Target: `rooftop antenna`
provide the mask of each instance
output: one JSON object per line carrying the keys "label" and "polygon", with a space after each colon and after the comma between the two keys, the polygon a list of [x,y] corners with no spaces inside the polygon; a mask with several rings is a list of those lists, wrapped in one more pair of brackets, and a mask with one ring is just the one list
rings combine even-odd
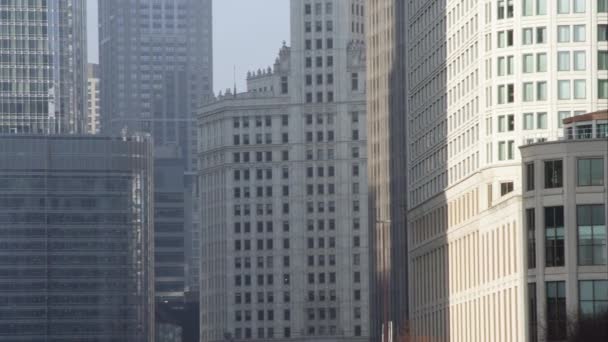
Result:
{"label": "rooftop antenna", "polygon": [[233,96],[236,97],[237,93],[236,76],[236,65],[234,65],[233,68],[233,81],[234,87]]}

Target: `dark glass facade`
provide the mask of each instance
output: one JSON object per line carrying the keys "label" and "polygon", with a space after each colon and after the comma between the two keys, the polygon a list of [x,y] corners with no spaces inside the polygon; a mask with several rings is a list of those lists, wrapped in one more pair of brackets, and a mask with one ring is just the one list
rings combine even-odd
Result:
{"label": "dark glass facade", "polygon": [[151,213],[152,157],[150,139],[143,137],[117,139],[76,136],[38,136],[0,135],[0,341],[59,342],[146,342],[154,340],[154,298],[152,258],[153,224]]}
{"label": "dark glass facade", "polygon": [[85,0],[1,0],[0,5],[0,133],[82,133],[86,116],[86,15]]}

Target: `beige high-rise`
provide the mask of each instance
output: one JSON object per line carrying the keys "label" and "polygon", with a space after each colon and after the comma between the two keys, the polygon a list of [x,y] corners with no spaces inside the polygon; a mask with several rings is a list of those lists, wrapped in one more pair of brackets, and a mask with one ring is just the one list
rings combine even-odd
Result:
{"label": "beige high-rise", "polygon": [[[608,21],[606,0],[446,1],[413,0],[407,3],[404,31],[407,35],[395,43],[387,39],[386,44],[406,43],[406,78],[407,154],[408,310],[408,326],[410,335],[438,341],[527,341],[526,301],[527,269],[524,264],[525,232],[522,222],[521,158],[518,146],[559,135],[563,118],[608,107]],[[377,56],[390,49],[384,44],[369,44],[369,56]],[[385,152],[370,148],[370,171],[375,160]],[[372,17],[369,30],[388,24]],[[370,92],[374,89],[373,73],[370,67]],[[382,2],[370,0],[370,9]],[[389,62],[370,60],[371,64]],[[370,123],[375,118],[370,109]],[[400,272],[393,267],[390,274]]]}

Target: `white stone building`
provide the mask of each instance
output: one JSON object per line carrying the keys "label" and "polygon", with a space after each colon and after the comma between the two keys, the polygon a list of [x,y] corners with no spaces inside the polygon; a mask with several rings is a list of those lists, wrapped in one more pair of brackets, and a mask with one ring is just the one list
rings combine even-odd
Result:
{"label": "white stone building", "polygon": [[199,177],[202,226],[201,313],[201,341],[269,340],[284,341],[369,341],[368,235],[365,94],[364,6],[362,0],[294,0],[291,4],[291,47],[283,46],[274,67],[248,74],[248,92],[235,95],[230,89],[214,102],[204,106],[198,118],[199,144]]}
{"label": "white stone building", "polygon": [[[522,219],[526,242],[524,256],[527,273],[526,329],[528,341],[565,340],[574,321],[584,322],[589,319],[600,319],[600,315],[608,309],[608,270],[606,240],[606,218],[608,214],[607,197],[608,171],[608,110],[576,116],[565,120],[564,136],[539,142],[535,141],[521,147],[522,161],[523,208]],[[603,338],[608,338],[605,328]]]}
{"label": "white stone building", "polygon": [[[558,135],[563,118],[608,108],[608,7],[605,0],[563,0],[431,1],[409,1],[407,25],[408,179],[409,316],[411,333],[441,341],[524,341],[528,339],[525,319],[528,273],[524,262],[525,240],[522,207],[522,160],[518,146]],[[538,309],[547,313],[556,307],[545,306]],[[538,289],[547,284],[536,283]]]}
{"label": "white stone building", "polygon": [[100,131],[100,89],[99,66],[96,64],[87,64],[87,114],[85,131],[89,134],[98,134]]}

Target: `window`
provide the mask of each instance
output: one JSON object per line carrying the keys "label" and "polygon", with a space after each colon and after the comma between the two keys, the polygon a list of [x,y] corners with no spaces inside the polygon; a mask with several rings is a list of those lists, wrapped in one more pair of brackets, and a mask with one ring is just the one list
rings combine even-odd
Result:
{"label": "window", "polygon": [[534,86],[533,82],[527,82],[523,84],[523,101],[526,102],[533,101],[534,99],[534,94],[533,89],[534,91]]}
{"label": "window", "polygon": [[514,188],[513,182],[505,182],[500,184],[501,186],[501,196],[504,196],[512,192],[513,192]]}
{"label": "window", "polygon": [[351,90],[353,91],[357,91],[359,88],[358,73],[352,73],[351,76]]}
{"label": "window", "polygon": [[584,13],[585,11],[585,4],[586,0],[574,0],[573,3],[573,12],[576,13]]}
{"label": "window", "polygon": [[608,79],[598,79],[598,98],[601,99],[608,99]]}
{"label": "window", "polygon": [[545,81],[539,81],[541,82],[537,82],[537,97],[537,101],[543,101],[547,100],[547,82]]}
{"label": "window", "polygon": [[608,41],[608,25],[606,24],[599,24],[598,27],[598,41]]}
{"label": "window", "polygon": [[598,12],[604,13],[608,12],[608,0],[597,0],[597,6]]}
{"label": "window", "polygon": [[504,19],[505,17],[505,9],[504,4],[505,6],[505,0],[498,0],[497,3],[497,19]]}
{"label": "window", "polygon": [[570,91],[571,82],[568,80],[558,80],[558,99],[561,100],[569,100],[571,97],[571,89]]}
{"label": "window", "polygon": [[578,265],[606,265],[606,226],[604,210],[604,205],[600,204],[598,205],[581,205],[577,206],[577,220],[578,242]]}
{"label": "window", "polygon": [[523,16],[531,16],[534,14],[533,11],[534,1],[532,0],[523,0],[523,4],[522,6],[523,12]]}
{"label": "window", "polygon": [[586,38],[585,27],[585,25],[573,25],[573,41],[576,42],[585,42]]}
{"label": "window", "polygon": [[535,208],[526,209],[526,220],[527,242],[527,259],[528,269],[534,269],[536,266],[536,235],[535,226]]}
{"label": "window", "polygon": [[534,58],[533,54],[524,54],[523,57],[523,72],[526,73],[530,73],[534,72]]}
{"label": "window", "polygon": [[528,163],[525,165],[526,171],[526,191],[533,191],[535,188],[535,172],[534,163]]}
{"label": "window", "polygon": [[598,53],[598,70],[608,70],[608,50],[599,50]]}
{"label": "window", "polygon": [[564,212],[562,206],[558,206],[554,207],[544,207],[545,221],[545,259],[546,267],[557,267],[564,266],[565,261],[564,258],[564,240],[565,236],[564,231]]}
{"label": "window", "polygon": [[529,342],[538,342],[538,329],[537,306],[536,283],[528,283],[528,301],[529,323]]}
{"label": "window", "polygon": [[537,15],[546,15],[546,11],[547,5],[546,0],[537,0],[537,5],[536,9]]}
{"label": "window", "polygon": [[559,111],[558,114],[558,128],[562,128],[563,126],[563,120],[566,118],[570,117],[570,112],[568,111]]}
{"label": "window", "polygon": [[573,70],[578,71],[584,71],[586,68],[586,55],[585,51],[574,51],[573,54]]}
{"label": "window", "polygon": [[576,99],[585,99],[586,97],[586,80],[574,80],[573,83],[573,98]]}
{"label": "window", "polygon": [[545,53],[538,53],[537,56],[537,72],[546,72],[547,70],[547,54]]}
{"label": "window", "polygon": [[529,45],[533,44],[533,29],[531,28],[524,28],[522,32],[522,44],[525,45]]}
{"label": "window", "polygon": [[604,160],[599,158],[593,159],[578,159],[577,164],[577,186],[602,186],[604,183]]}
{"label": "window", "polygon": [[570,26],[568,25],[560,25],[557,27],[558,31],[558,42],[569,42],[570,40]]}
{"label": "window", "polygon": [[505,160],[506,148],[506,142],[502,141],[498,143],[498,157],[499,161],[503,161]]}
{"label": "window", "polygon": [[599,318],[606,313],[608,306],[608,280],[587,280],[583,281],[579,281],[579,307],[582,318]]}
{"label": "window", "polygon": [[566,298],[565,281],[546,282],[547,324],[546,332],[548,341],[558,341],[565,340],[567,333],[567,325]]}
{"label": "window", "polygon": [[570,8],[569,8],[571,0],[557,0],[557,13],[560,14],[566,14],[570,12]]}
{"label": "window", "polygon": [[570,52],[568,51],[561,51],[559,52],[558,53],[558,71],[569,71],[570,69]]}
{"label": "window", "polygon": [[547,113],[541,112],[542,113],[537,113],[537,129],[547,129]]}
{"label": "window", "polygon": [[544,161],[545,171],[545,189],[554,188],[561,188],[563,185],[563,165],[562,160],[554,160],[550,161]]}
{"label": "window", "polygon": [[537,44],[543,44],[547,42],[547,31],[546,27],[537,27],[536,30],[536,40]]}
{"label": "window", "polygon": [[530,130],[534,129],[534,113],[524,113],[523,118],[524,118],[523,122],[524,130]]}

